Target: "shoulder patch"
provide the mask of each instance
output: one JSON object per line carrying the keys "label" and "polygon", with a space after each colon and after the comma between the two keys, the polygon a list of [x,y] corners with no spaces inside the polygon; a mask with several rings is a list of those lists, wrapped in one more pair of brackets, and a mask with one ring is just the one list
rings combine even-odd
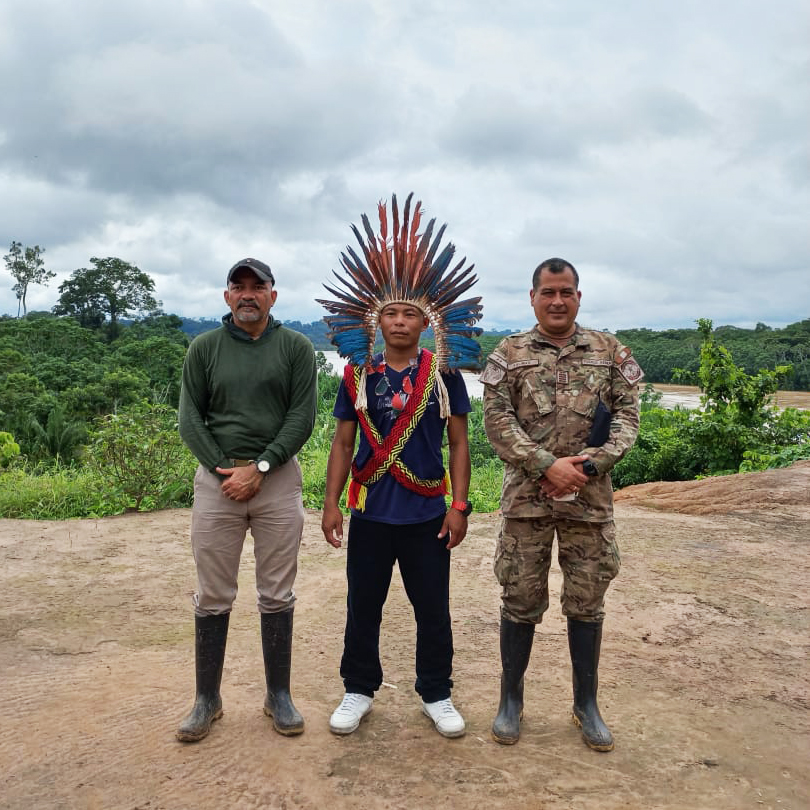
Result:
{"label": "shoulder patch", "polygon": [[499,364],[495,362],[494,363],[490,357],[483,371],[479,377],[479,381],[483,384],[495,385],[501,382],[506,373],[506,369]]}
{"label": "shoulder patch", "polygon": [[614,357],[614,361],[617,366],[621,366],[627,359],[631,357],[632,353],[631,349],[627,347],[623,347],[617,351]]}
{"label": "shoulder patch", "polygon": [[496,349],[492,352],[491,352],[487,358],[487,363],[492,363],[505,369],[506,369],[507,365],[507,361],[505,357]]}
{"label": "shoulder patch", "polygon": [[634,385],[638,383],[644,376],[644,372],[632,356],[629,356],[625,361],[618,366],[618,370],[620,373],[629,384]]}

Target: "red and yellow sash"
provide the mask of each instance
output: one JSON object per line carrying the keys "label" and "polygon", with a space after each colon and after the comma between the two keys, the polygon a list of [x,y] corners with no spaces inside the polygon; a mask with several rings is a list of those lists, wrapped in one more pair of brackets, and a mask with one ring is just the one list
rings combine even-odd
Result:
{"label": "red and yellow sash", "polygon": [[[413,391],[403,409],[398,415],[390,432],[384,439],[365,411],[357,410],[359,422],[372,451],[372,455],[361,469],[353,461],[351,470],[352,478],[349,487],[347,500],[350,508],[364,511],[367,487],[372,486],[388,471],[402,485],[412,491],[426,496],[443,495],[449,491],[446,474],[440,479],[422,479],[415,475],[400,459],[400,455],[425,411],[436,380],[437,369],[434,354],[422,348]],[[344,369],[344,382],[353,401],[356,401],[361,375],[361,367],[349,364]]]}

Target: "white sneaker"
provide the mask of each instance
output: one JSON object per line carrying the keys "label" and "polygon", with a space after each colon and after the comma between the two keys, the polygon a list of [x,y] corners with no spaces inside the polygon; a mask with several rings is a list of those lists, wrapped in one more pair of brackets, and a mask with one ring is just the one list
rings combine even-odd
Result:
{"label": "white sneaker", "polygon": [[350,734],[358,728],[361,721],[372,709],[373,699],[365,695],[357,693],[346,693],[341,703],[330,717],[330,731],[336,734]]}
{"label": "white sneaker", "polygon": [[458,711],[454,707],[451,698],[429,703],[422,702],[423,712],[433,721],[438,732],[443,736],[452,738],[464,735],[465,731],[465,721]]}

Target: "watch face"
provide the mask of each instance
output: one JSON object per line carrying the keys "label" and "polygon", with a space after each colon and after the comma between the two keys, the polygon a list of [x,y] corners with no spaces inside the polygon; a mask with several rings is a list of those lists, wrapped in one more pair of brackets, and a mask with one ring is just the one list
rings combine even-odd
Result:
{"label": "watch face", "polygon": [[469,501],[467,501],[463,513],[465,516],[469,516],[472,512],[472,503]]}
{"label": "watch face", "polygon": [[264,459],[262,459],[257,461],[257,469],[262,473],[267,473],[270,468],[270,462]]}

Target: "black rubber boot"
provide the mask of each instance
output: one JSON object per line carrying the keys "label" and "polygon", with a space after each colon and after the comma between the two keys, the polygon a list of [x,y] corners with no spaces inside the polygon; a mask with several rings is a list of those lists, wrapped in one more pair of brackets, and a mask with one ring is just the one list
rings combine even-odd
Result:
{"label": "black rubber boot", "polygon": [[304,720],[293,704],[290,692],[290,677],[293,619],[293,609],[278,613],[261,613],[261,631],[267,689],[264,712],[273,719],[273,727],[279,733],[286,736],[300,735],[304,730]]}
{"label": "black rubber boot", "polygon": [[535,630],[535,625],[531,623],[517,623],[506,620],[502,616],[500,627],[500,646],[502,666],[500,704],[498,712],[492,726],[491,733],[494,740],[499,743],[509,745],[516,743],[520,735],[520,724],[523,714],[523,694],[524,682],[523,677],[529,662]]}
{"label": "black rubber boot", "polygon": [[223,714],[220,690],[230,613],[200,617],[195,615],[195,657],[196,679],[196,700],[191,712],[183,719],[176,734],[178,740],[186,742],[199,741],[208,735],[213,721],[219,719]]}
{"label": "black rubber boot", "polygon": [[568,618],[568,638],[572,665],[574,701],[573,710],[573,721],[581,728],[584,741],[591,748],[598,751],[611,751],[614,747],[613,736],[601,717],[597,704],[598,670],[602,633],[602,622],[586,622]]}

